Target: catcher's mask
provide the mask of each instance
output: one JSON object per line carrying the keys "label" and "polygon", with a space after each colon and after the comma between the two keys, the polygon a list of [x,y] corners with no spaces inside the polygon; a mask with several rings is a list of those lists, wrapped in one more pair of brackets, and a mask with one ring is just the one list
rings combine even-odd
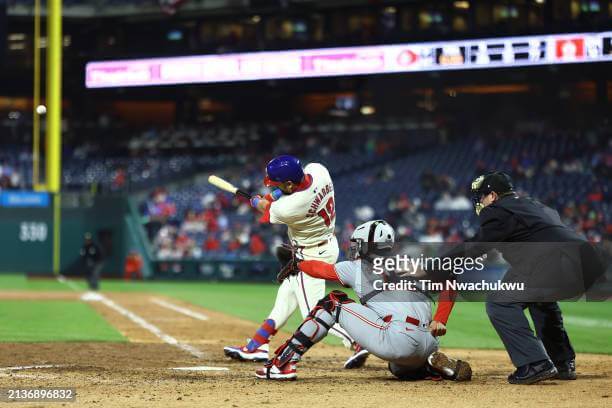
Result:
{"label": "catcher's mask", "polygon": [[383,256],[389,253],[393,247],[395,237],[395,233],[392,227],[384,220],[375,220],[364,223],[358,226],[350,237],[349,256],[349,260],[364,259],[370,259],[376,256]]}
{"label": "catcher's mask", "polygon": [[515,194],[513,183],[509,175],[500,171],[496,171],[481,175],[474,179],[471,184],[471,193],[472,199],[475,209],[477,215],[479,215],[483,208],[482,199],[492,192],[498,193],[499,198],[511,194]]}

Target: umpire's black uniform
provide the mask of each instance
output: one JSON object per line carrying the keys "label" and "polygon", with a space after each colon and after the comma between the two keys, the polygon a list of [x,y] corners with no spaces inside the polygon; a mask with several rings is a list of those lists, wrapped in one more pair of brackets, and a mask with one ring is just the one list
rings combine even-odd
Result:
{"label": "umpire's black uniform", "polygon": [[103,259],[102,253],[100,247],[94,242],[90,233],[86,233],[84,239],[84,243],[80,251],[80,255],[85,268],[89,289],[95,291],[99,289],[100,272],[103,265],[102,261]]}
{"label": "umpire's black uniform", "polygon": [[[524,269],[525,261],[539,244],[534,243],[555,243],[548,246],[558,247],[565,245],[583,245],[584,239],[562,223],[558,212],[530,198],[519,197],[514,193],[511,179],[504,173],[497,172],[481,176],[472,183],[472,190],[479,215],[480,227],[475,236],[465,242],[482,243],[519,243],[524,242],[529,244],[489,244],[488,248],[499,246],[504,257],[512,267],[509,272]],[[528,384],[552,377],[563,379],[575,379],[575,354],[563,324],[561,310],[556,302],[532,301],[534,298],[515,301],[503,295],[496,298],[491,296],[486,303],[486,310],[491,322],[501,339],[513,363],[518,369],[508,377],[509,383]],[[540,275],[540,278],[554,281],[559,272],[558,266],[550,266],[551,258],[545,258],[547,264],[543,269],[541,264],[526,275]],[[533,319],[536,335],[532,331],[523,309],[528,309]]]}

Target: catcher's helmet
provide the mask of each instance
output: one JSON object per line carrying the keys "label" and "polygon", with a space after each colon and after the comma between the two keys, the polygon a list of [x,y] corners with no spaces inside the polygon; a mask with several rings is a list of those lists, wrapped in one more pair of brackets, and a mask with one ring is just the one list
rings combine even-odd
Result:
{"label": "catcher's helmet", "polygon": [[300,161],[296,157],[289,155],[282,155],[272,159],[266,166],[266,176],[264,180],[264,184],[269,187],[273,186],[277,186],[285,182],[290,181],[297,184],[301,182],[304,177],[304,173]]}
{"label": "catcher's helmet", "polygon": [[355,229],[350,239],[350,249],[349,258],[352,260],[360,258],[365,259],[369,256],[374,256],[388,250],[392,249],[395,238],[395,233],[393,228],[384,220],[373,220],[360,225]]}
{"label": "catcher's helmet", "polygon": [[481,175],[474,179],[471,184],[471,189],[472,199],[477,213],[478,215],[483,208],[481,202],[482,197],[491,193],[491,192],[495,192],[500,196],[514,193],[514,186],[511,178],[506,172],[496,171]]}

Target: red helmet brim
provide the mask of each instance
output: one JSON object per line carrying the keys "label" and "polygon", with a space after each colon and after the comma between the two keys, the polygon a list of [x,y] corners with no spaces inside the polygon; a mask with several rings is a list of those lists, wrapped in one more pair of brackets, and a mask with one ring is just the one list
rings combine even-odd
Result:
{"label": "red helmet brim", "polygon": [[268,176],[265,176],[264,181],[264,185],[267,187],[277,187],[281,185],[282,183],[271,180]]}

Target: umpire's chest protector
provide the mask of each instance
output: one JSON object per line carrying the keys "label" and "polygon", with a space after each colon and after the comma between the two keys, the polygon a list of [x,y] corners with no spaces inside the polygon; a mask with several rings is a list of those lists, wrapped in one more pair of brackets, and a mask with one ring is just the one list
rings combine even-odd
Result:
{"label": "umpire's chest protector", "polygon": [[494,205],[498,211],[503,211],[511,214],[512,222],[507,226],[509,227],[507,242],[561,242],[584,241],[577,234],[563,223],[557,211],[531,198],[527,197],[509,196],[498,200]]}

